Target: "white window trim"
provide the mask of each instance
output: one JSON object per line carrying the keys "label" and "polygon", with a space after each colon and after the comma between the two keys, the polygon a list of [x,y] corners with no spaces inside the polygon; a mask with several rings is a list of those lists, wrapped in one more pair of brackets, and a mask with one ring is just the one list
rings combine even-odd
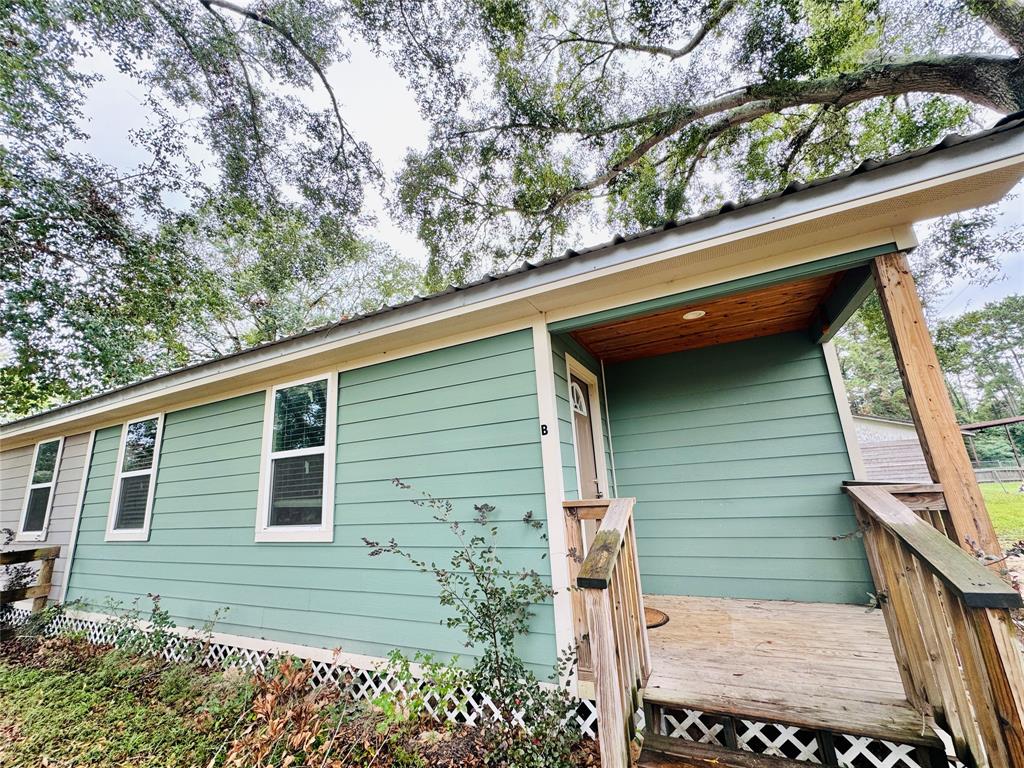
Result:
{"label": "white window trim", "polygon": [[[337,396],[339,373],[333,369],[316,375],[275,385],[267,390],[264,415],[255,537],[255,542],[333,542],[334,532],[334,492],[337,440]],[[272,459],[287,458],[293,456],[322,454],[324,458],[323,486],[323,505],[320,525],[313,526],[269,526],[269,513],[272,473]],[[278,390],[327,379],[325,426],[325,443],[323,447],[307,448],[276,452],[272,452],[275,395]]]}
{"label": "white window trim", "polygon": [[[105,541],[111,542],[126,541],[137,542],[149,539],[161,446],[164,414],[158,413],[129,420],[124,423],[121,432],[108,517]],[[143,527],[139,529],[115,529],[115,525],[121,489],[121,482],[123,478],[149,474],[150,478]],[[142,470],[122,471],[128,428],[132,424],[153,420],[157,420],[153,460],[150,468]]]}
{"label": "white window trim", "polygon": [[[22,542],[41,542],[47,540],[50,517],[55,497],[64,445],[64,436],[54,439],[48,439],[36,443],[33,452],[28,475],[22,509],[15,541]],[[26,522],[30,498],[32,490],[49,487],[50,491],[41,530],[37,531],[25,531],[24,526]],[[52,477],[48,483],[33,483],[33,477],[40,446],[57,441],[58,447]]]}
{"label": "white window trim", "polygon": [[[571,377],[575,375],[588,385],[590,417],[595,439],[595,465],[601,492],[606,499],[610,496],[604,441],[604,425],[600,401],[600,389],[597,375],[579,361],[566,352],[566,380],[569,387],[570,417],[573,413],[572,404]],[[573,447],[576,478],[577,496],[581,498],[590,498],[582,496],[581,481],[579,471],[580,463],[574,422],[571,422],[571,432]]]}

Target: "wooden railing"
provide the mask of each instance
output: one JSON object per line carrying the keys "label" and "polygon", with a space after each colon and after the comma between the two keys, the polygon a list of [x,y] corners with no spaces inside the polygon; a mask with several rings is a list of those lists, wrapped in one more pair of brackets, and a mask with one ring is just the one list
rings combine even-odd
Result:
{"label": "wooden railing", "polygon": [[0,605],[16,602],[28,599],[33,599],[32,612],[36,613],[41,611],[45,608],[48,595],[51,589],[54,565],[60,554],[60,546],[4,552],[0,553],[0,566],[28,563],[38,561],[43,562],[37,573],[36,582],[34,586],[0,590]]}
{"label": "wooden railing", "polygon": [[632,761],[631,750],[639,746],[634,717],[642,707],[643,689],[650,675],[650,653],[638,564],[633,516],[634,498],[565,502],[571,583],[576,584],[572,596],[574,628],[579,656],[579,674],[581,683],[592,681],[596,704],[602,768],[626,768]]}
{"label": "wooden railing", "polygon": [[[908,698],[921,713],[951,735],[958,758],[969,767],[1024,768],[1024,677],[1022,653],[1008,609],[1021,608],[1021,596],[995,573],[950,540],[938,501],[915,498],[915,494],[936,492],[935,487],[853,485],[846,487],[864,534],[869,563]],[[911,505],[934,507],[915,512]]]}

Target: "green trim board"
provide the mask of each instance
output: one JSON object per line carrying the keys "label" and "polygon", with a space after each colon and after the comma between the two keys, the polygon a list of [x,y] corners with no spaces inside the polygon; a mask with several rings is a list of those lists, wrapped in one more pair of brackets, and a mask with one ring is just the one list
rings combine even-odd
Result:
{"label": "green trim board", "polygon": [[821,304],[811,328],[811,339],[821,345],[832,339],[875,289],[875,284],[871,265],[863,265],[849,269]]}
{"label": "green trim board", "polygon": [[[457,539],[432,517],[434,511],[411,503],[422,491],[452,499],[458,520],[471,525],[475,503],[490,502],[504,561],[512,569],[532,569],[549,578],[548,543],[522,520],[528,510],[540,521],[546,520],[532,332],[523,330],[341,373],[339,379],[334,534],[333,543],[254,542],[264,400],[263,391],[166,414],[149,542],[105,542],[104,533],[120,433],[119,425],[97,432],[68,597],[102,611],[108,598],[127,606],[137,599],[145,612],[146,593],[156,593],[179,625],[202,625],[219,609],[228,608],[214,628],[227,633],[383,657],[392,649],[469,657],[459,633],[444,626],[433,576],[417,572],[404,560],[384,555],[372,559],[363,538],[385,541],[394,538],[428,561],[447,563]],[[554,613],[550,604],[536,607],[533,631],[522,642],[522,656],[540,676],[549,674],[555,662]],[[415,487],[405,491],[391,483],[396,476]]]}
{"label": "green trim board", "polygon": [[658,298],[575,317],[549,324],[549,331],[553,333],[563,333],[697,302],[788,282],[822,275],[866,264],[875,257],[896,251],[899,247],[894,243],[888,243],[784,268]]}
{"label": "green trim board", "polygon": [[862,542],[851,535],[858,525],[841,483],[852,478],[852,469],[822,349],[802,333],[790,333],[605,366],[619,496],[638,498],[634,511],[642,582],[646,593],[864,604],[873,587]]}

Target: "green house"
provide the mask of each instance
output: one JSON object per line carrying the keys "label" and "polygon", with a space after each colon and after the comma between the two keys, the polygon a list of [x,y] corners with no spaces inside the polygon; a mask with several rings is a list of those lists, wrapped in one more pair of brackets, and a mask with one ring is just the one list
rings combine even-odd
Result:
{"label": "green house", "polygon": [[[539,571],[557,592],[552,603],[539,606],[521,653],[537,672],[549,673],[559,651],[576,646],[582,658],[574,689],[593,704],[583,726],[600,734],[605,765],[622,765],[643,697],[648,737],[681,739],[831,764],[864,766],[867,753],[886,744],[886,767],[922,768],[948,748],[973,765],[1011,765],[1021,702],[998,684],[1021,671],[998,626],[1016,598],[964,546],[993,555],[999,551],[953,418],[904,255],[916,245],[913,223],[999,200],[1024,174],[1024,119],[1009,120],[971,137],[952,137],[929,150],[864,164],[854,171],[603,244],[114,390],[0,427],[0,526],[18,530],[18,548],[61,547],[49,598],[87,605],[82,621],[156,593],[181,627],[216,619],[217,643],[235,649],[283,650],[364,670],[375,669],[392,649],[466,655],[461,638],[443,625],[433,580],[396,559],[370,558],[364,540],[397,540],[427,559],[447,560],[451,533],[411,500],[423,493],[451,500],[460,519],[470,520],[476,503],[493,504],[505,563]],[[934,483],[914,487],[866,483],[831,338],[868,294],[878,290]],[[530,512],[544,523],[544,537],[522,522]]]}

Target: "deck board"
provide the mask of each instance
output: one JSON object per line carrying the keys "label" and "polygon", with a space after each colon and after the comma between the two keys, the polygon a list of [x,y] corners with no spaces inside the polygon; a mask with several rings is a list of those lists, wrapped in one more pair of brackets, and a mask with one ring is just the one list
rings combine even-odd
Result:
{"label": "deck board", "polygon": [[856,606],[835,604],[647,595],[644,603],[669,615],[669,623],[649,631],[653,671],[644,698],[653,703],[749,717],[909,743],[935,745],[938,740],[907,701],[881,612]]}

